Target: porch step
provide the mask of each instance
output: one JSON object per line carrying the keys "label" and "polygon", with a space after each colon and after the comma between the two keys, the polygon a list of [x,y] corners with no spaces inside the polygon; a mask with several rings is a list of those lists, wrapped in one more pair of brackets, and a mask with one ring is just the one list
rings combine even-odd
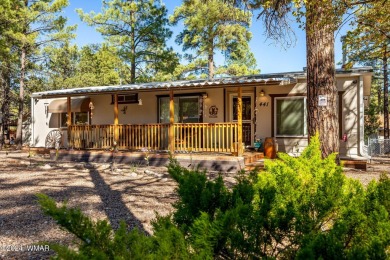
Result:
{"label": "porch step", "polygon": [[250,164],[257,161],[262,159],[264,158],[264,154],[261,152],[245,152],[243,156],[244,157],[244,161],[245,165]]}
{"label": "porch step", "polygon": [[[143,152],[130,152],[120,151],[114,154],[110,152],[104,151],[67,150],[59,150],[57,155],[55,150],[53,148],[50,152],[50,156],[52,160],[56,160],[76,162],[110,163],[114,161],[119,164],[134,164],[144,166],[146,162],[145,159],[146,154]],[[175,154],[174,156],[181,166],[193,169],[197,167],[201,170],[203,170],[226,173],[235,173],[243,169],[245,165],[243,157],[235,157],[230,155],[208,154]],[[149,166],[165,166],[169,164],[169,153],[150,153],[148,156],[148,160]]]}
{"label": "porch step", "polygon": [[365,160],[343,160],[342,158],[341,163],[343,166],[344,167],[350,168],[363,170],[366,171],[367,169],[367,161]]}
{"label": "porch step", "polygon": [[24,152],[28,152],[26,153],[30,152],[43,155],[49,155],[51,150],[51,149],[40,147],[37,148],[33,147],[23,147],[22,150]]}
{"label": "porch step", "polygon": [[248,164],[245,164],[245,171],[251,171],[257,169],[259,170],[264,169],[264,159],[259,159],[261,160],[258,160]]}

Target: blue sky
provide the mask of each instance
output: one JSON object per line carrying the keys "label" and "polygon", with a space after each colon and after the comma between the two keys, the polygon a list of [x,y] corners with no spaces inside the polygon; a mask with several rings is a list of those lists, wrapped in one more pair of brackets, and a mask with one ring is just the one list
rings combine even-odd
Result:
{"label": "blue sky", "polygon": [[[306,57],[305,34],[295,23],[293,26],[297,39],[295,46],[287,49],[282,48],[279,44],[265,38],[263,26],[261,22],[254,19],[250,29],[253,35],[250,45],[251,49],[255,56],[258,66],[262,73],[271,73],[297,71],[301,71],[306,65]],[[101,0],[90,0],[86,1],[74,0],[69,0],[70,4],[64,11],[64,15],[68,17],[68,21],[69,25],[78,24],[77,35],[75,43],[81,46],[88,44],[101,42],[103,39],[94,27],[90,27],[80,20],[75,10],[80,8],[87,12],[93,11],[100,12],[101,8]],[[347,28],[343,28],[336,36],[335,43],[335,59],[336,63],[340,62],[342,57],[341,50],[340,36],[345,33]],[[168,8],[168,14],[171,15],[176,7],[181,4],[181,0],[165,0],[166,7]],[[182,48],[174,42],[175,35],[181,30],[180,26],[177,28],[172,28],[174,35],[167,44],[172,47],[178,52],[182,52]],[[217,65],[224,64],[221,55],[217,55],[216,60]]]}

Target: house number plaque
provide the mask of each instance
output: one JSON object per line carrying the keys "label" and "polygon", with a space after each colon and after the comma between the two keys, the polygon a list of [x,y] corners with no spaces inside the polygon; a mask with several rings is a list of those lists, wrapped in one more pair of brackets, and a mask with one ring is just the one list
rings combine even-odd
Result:
{"label": "house number plaque", "polygon": [[324,107],[327,106],[328,100],[327,101],[327,96],[325,95],[319,95],[318,100],[318,106]]}

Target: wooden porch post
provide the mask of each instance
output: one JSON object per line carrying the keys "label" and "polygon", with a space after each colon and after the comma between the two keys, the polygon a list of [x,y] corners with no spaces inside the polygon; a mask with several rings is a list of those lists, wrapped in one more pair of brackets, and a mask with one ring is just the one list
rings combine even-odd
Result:
{"label": "wooden porch post", "polygon": [[170,111],[170,117],[169,136],[169,150],[172,155],[174,154],[175,137],[174,134],[174,100],[173,91],[174,90],[170,89],[170,101],[169,105]]}
{"label": "wooden porch post", "polygon": [[75,144],[71,143],[71,128],[70,130],[72,122],[71,111],[71,97],[68,96],[67,99],[67,137],[68,147],[74,147],[72,146]]}
{"label": "wooden porch post", "polygon": [[118,95],[116,92],[114,95],[114,143],[115,141],[117,146],[118,145],[119,137],[118,125],[119,121],[118,116],[119,111],[118,110]]}
{"label": "wooden porch post", "polygon": [[242,138],[242,88],[240,87],[238,87],[237,110],[237,115],[238,131],[238,135],[237,139],[238,145],[237,150],[238,148],[238,156],[242,156],[243,155]]}

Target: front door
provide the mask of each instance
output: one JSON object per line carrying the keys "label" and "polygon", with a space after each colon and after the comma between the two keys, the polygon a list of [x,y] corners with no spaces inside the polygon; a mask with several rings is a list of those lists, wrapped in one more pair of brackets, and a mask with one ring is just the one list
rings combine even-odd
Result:
{"label": "front door", "polygon": [[[253,123],[252,125],[253,111],[253,96],[248,94],[243,94],[242,97],[242,124],[243,142],[244,142],[246,146],[252,146],[252,139],[253,141],[252,135],[253,130],[252,132]],[[233,94],[231,96],[231,121],[236,122],[237,122],[237,120],[238,100],[237,95]]]}

